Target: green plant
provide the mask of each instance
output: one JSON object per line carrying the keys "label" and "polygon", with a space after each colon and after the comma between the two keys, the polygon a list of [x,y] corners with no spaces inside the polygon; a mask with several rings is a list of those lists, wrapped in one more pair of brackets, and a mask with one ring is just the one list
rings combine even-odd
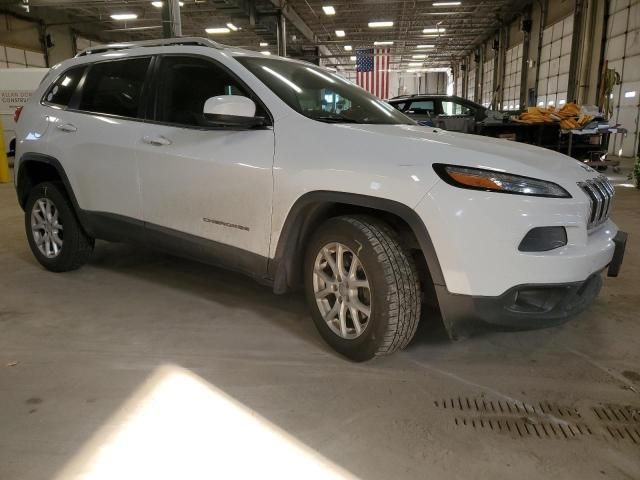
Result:
{"label": "green plant", "polygon": [[628,178],[629,180],[633,180],[635,179],[636,184],[636,188],[640,189],[640,156],[638,156],[635,160],[634,166],[632,171],[629,175]]}

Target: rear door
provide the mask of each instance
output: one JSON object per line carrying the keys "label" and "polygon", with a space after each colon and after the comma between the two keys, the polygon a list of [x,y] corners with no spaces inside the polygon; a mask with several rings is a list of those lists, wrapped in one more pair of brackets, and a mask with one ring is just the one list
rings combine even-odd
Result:
{"label": "rear door", "polygon": [[[254,253],[264,260],[265,269],[269,248],[273,184],[274,132],[272,127],[247,130],[213,127],[204,122],[203,105],[208,98],[229,94],[251,97],[258,105],[256,116],[270,117],[255,95],[221,63],[205,56],[166,55],[159,57],[153,89],[156,95],[150,122],[145,125],[143,131],[136,131],[144,217],[148,230],[175,236],[191,244],[201,239],[213,241],[242,256],[244,252]],[[247,270],[247,265],[237,264],[238,269]]]}
{"label": "rear door", "polygon": [[[81,209],[142,220],[142,212],[135,151],[142,123],[141,117],[147,74],[151,61],[151,56],[104,61],[91,64],[82,71],[82,78],[78,80],[70,75],[63,75],[58,84],[45,94],[44,101],[58,111],[51,116],[47,142],[63,165]],[[56,96],[66,88],[65,83],[79,83],[66,109],[54,104]]]}

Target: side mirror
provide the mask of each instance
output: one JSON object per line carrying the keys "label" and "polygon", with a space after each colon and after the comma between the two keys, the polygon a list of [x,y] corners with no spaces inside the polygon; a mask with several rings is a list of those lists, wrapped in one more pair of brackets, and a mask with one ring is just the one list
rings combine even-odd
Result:
{"label": "side mirror", "polygon": [[252,100],[246,97],[237,95],[221,95],[223,96],[212,97],[206,100],[203,109],[203,113],[205,121],[214,126],[248,128],[266,125],[264,117],[255,117],[256,105]]}

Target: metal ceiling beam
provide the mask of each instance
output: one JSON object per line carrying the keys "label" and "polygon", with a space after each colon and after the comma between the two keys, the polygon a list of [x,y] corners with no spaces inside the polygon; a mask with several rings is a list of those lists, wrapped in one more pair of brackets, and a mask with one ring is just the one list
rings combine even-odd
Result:
{"label": "metal ceiling beam", "polygon": [[[314,32],[302,19],[295,10],[291,7],[287,1],[283,0],[270,0],[276,8],[280,9],[282,13],[289,22],[306,38],[314,44],[319,44],[318,38]],[[331,55],[330,49],[323,45],[318,46],[321,56],[326,56]]]}

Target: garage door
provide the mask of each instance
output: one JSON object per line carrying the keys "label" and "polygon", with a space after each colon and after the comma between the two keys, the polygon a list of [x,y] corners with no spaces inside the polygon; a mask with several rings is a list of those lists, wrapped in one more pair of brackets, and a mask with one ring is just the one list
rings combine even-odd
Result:
{"label": "garage door", "polygon": [[540,59],[540,66],[538,78],[538,97],[537,102],[538,106],[548,106],[555,107],[565,104],[567,100],[568,81],[574,16],[571,15],[563,20],[553,24],[543,30],[543,38]]}
{"label": "garage door", "polygon": [[629,134],[625,137],[617,134],[610,144],[610,152],[625,156],[635,156],[638,151],[638,133],[640,86],[640,0],[611,0],[607,30],[607,40],[605,56],[609,63],[609,68],[614,68],[621,76],[622,84],[614,88],[612,95],[612,102],[614,107],[613,118],[629,130]]}
{"label": "garage door", "polygon": [[483,63],[483,75],[482,98],[482,103],[484,107],[489,107],[493,98],[493,86],[494,64],[494,60],[493,58]]}
{"label": "garage door", "polygon": [[507,50],[506,54],[505,69],[505,73],[503,83],[504,87],[503,94],[503,105],[500,107],[505,110],[518,110],[520,106],[521,73],[523,52],[523,44],[521,43]]}
{"label": "garage door", "polygon": [[76,36],[75,38],[75,42],[76,52],[80,52],[91,47],[98,45],[102,42],[96,42],[81,36]]}
{"label": "garage door", "polygon": [[475,95],[476,73],[477,64],[472,60],[469,65],[467,93],[467,99],[475,101]]}

